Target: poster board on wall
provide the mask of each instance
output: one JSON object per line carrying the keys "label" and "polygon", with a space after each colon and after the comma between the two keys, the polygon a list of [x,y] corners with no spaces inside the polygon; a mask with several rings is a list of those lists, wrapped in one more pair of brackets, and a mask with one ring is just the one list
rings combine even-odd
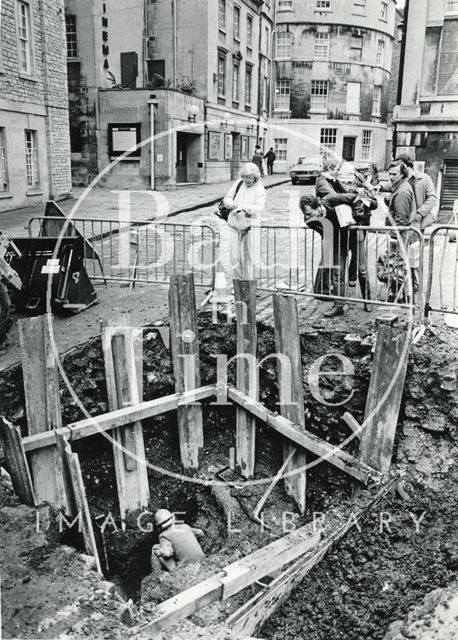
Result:
{"label": "poster board on wall", "polygon": [[224,137],[224,159],[227,160],[231,160],[233,156],[233,139],[231,134],[225,134]]}
{"label": "poster board on wall", "polygon": [[243,160],[247,160],[248,158],[248,136],[241,136],[241,159]]}
{"label": "poster board on wall", "polygon": [[[110,157],[118,157],[141,142],[141,123],[108,123],[108,135],[109,153]],[[141,148],[138,148],[129,153],[129,157],[141,157]]]}
{"label": "poster board on wall", "polygon": [[218,160],[222,157],[221,148],[221,134],[218,132],[208,131],[208,160]]}
{"label": "poster board on wall", "polygon": [[256,145],[256,138],[254,137],[249,137],[248,159],[250,161],[252,160],[254,153],[254,152]]}

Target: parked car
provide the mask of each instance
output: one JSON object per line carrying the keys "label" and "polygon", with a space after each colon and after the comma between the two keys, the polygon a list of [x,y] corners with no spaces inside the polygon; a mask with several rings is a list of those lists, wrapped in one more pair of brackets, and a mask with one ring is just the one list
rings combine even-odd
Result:
{"label": "parked car", "polygon": [[355,182],[355,170],[365,179],[369,174],[372,178],[372,183],[375,184],[378,182],[378,169],[375,163],[368,161],[357,161],[353,162],[343,162],[338,176],[339,180],[345,184],[351,184]]}
{"label": "parked car", "polygon": [[310,182],[314,183],[323,169],[323,159],[319,156],[310,157],[304,156],[298,159],[297,163],[290,168],[289,174],[291,178],[292,184],[297,184],[300,182]]}

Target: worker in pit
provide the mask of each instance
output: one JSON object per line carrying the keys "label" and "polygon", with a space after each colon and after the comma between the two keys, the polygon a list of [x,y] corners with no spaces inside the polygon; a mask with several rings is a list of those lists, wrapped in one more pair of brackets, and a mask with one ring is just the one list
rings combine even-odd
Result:
{"label": "worker in pit", "polygon": [[159,543],[153,545],[151,559],[152,568],[154,571],[157,560],[165,571],[173,571],[178,564],[185,563],[196,562],[202,560],[205,556],[199,543],[198,539],[202,540],[204,537],[204,532],[200,529],[191,527],[184,523],[177,523],[173,514],[167,509],[161,508],[156,513],[154,517],[154,525],[158,532]]}

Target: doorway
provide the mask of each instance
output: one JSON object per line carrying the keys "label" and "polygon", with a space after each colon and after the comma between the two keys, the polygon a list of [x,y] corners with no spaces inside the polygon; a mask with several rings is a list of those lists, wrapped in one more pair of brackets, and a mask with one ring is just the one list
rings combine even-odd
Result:
{"label": "doorway", "polygon": [[177,136],[176,175],[176,179],[177,183],[182,183],[187,182],[187,138],[186,133],[181,132],[177,132]]}
{"label": "doorway", "polygon": [[354,161],[355,159],[356,137],[348,137],[343,137],[343,149],[342,156],[345,161]]}
{"label": "doorway", "polygon": [[453,210],[455,201],[458,199],[458,158],[455,159],[449,158],[444,160],[443,178],[442,185],[441,202],[440,207],[444,209]]}
{"label": "doorway", "polygon": [[241,137],[240,133],[232,132],[232,157],[230,163],[231,175],[231,179],[234,180],[238,178],[240,170],[241,146]]}

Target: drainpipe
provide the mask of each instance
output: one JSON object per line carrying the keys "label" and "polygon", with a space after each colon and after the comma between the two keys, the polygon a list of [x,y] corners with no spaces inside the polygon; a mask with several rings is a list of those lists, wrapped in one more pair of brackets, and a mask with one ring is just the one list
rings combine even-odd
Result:
{"label": "drainpipe", "polygon": [[262,17],[262,7],[260,7],[259,24],[258,51],[258,86],[257,125],[257,143],[259,143],[260,120],[261,118],[264,83],[261,83],[262,75],[261,71],[262,69]]}
{"label": "drainpipe", "polygon": [[[406,0],[404,11],[401,48],[399,70],[397,94],[397,98],[396,102],[398,106],[402,104],[402,95],[405,64],[406,42],[406,38],[408,22],[410,0]],[[397,123],[393,118],[393,135],[392,154],[394,159],[396,157],[397,143]]]}
{"label": "drainpipe", "polygon": [[149,99],[148,103],[150,111],[150,173],[151,171],[150,180],[150,186],[151,190],[155,190],[155,110],[158,104],[158,100],[153,99]]}
{"label": "drainpipe", "polygon": [[404,18],[403,23],[402,38],[400,58],[400,62],[398,82],[397,99],[397,104],[401,106],[402,100],[403,79],[404,73],[405,63],[406,43],[406,39],[408,20],[409,8],[410,0],[406,0],[404,11]]}
{"label": "drainpipe", "polygon": [[[273,14],[272,18],[273,20],[272,24],[273,28],[271,34],[270,64],[269,73],[269,91],[267,108],[268,118],[269,123],[273,116],[272,112],[273,102],[272,103],[275,90],[273,82],[274,76],[274,60],[276,48],[276,3],[274,3]],[[273,145],[272,134],[269,126],[268,128],[269,138],[269,142],[272,147]]]}
{"label": "drainpipe", "polygon": [[143,0],[143,29],[142,52],[142,88],[146,87],[147,80],[146,65],[147,48],[148,26],[148,21],[147,0]]}
{"label": "drainpipe", "polygon": [[176,86],[177,80],[177,0],[172,0],[173,22],[173,86]]}

